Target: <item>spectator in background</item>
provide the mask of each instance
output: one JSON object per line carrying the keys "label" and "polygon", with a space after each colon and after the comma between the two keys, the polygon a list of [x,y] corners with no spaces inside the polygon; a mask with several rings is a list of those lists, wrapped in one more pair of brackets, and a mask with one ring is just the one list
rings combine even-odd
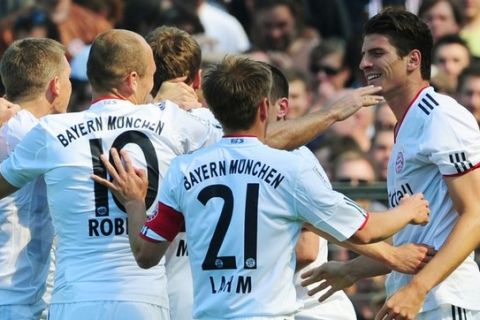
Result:
{"label": "spectator in background", "polygon": [[435,42],[442,36],[458,33],[463,25],[464,19],[463,13],[459,3],[455,0],[423,0],[419,8],[418,15],[428,26],[431,30],[434,42]]}
{"label": "spectator in background", "polygon": [[242,26],[236,18],[220,8],[211,4],[204,0],[175,0],[171,1],[176,5],[189,7],[195,10],[205,31],[205,35],[214,40],[209,53],[218,53],[222,54],[229,53],[242,53],[250,48],[250,42],[246,33]]}
{"label": "spectator in background", "polygon": [[29,37],[38,38],[48,38],[56,40],[60,40],[59,31],[57,27],[50,18],[48,13],[38,7],[32,7],[32,8],[21,14],[17,17],[13,25],[13,32],[14,38],[18,40]]}
{"label": "spectator in background", "polygon": [[346,42],[338,38],[330,38],[323,41],[312,50],[309,59],[309,68],[312,81],[314,100],[314,109],[321,108],[325,102],[347,86],[351,78],[352,70],[348,63],[349,59]]}
{"label": "spectator in background", "polygon": [[464,12],[465,18],[466,16],[466,21],[460,32],[461,37],[466,41],[471,52],[474,57],[480,58],[480,43],[479,39],[480,31],[480,0],[462,0]]}
{"label": "spectator in background", "polygon": [[294,119],[299,117],[307,113],[311,105],[312,100],[310,91],[309,90],[309,84],[307,76],[304,72],[299,69],[295,68],[289,68],[284,71],[284,74],[287,79],[289,87],[288,97],[289,103],[289,107],[287,115],[287,119]]}
{"label": "spectator in background", "polygon": [[381,102],[375,107],[374,118],[374,127],[375,131],[388,130],[393,131],[397,122],[394,114],[386,102]]}
{"label": "spectator in background", "polygon": [[387,174],[388,162],[390,158],[391,151],[394,143],[394,135],[393,130],[376,130],[372,140],[371,149],[370,147],[369,154],[370,158],[377,174],[377,180],[383,181],[387,181]]}
{"label": "spectator in background", "polygon": [[459,78],[458,87],[458,96],[459,102],[467,108],[473,114],[479,124],[480,122],[480,64],[475,63],[463,70]]}
{"label": "spectator in background", "polygon": [[452,88],[456,88],[458,79],[458,77],[463,70],[465,68],[470,64],[471,58],[470,52],[466,42],[457,35],[453,34],[444,36],[438,39],[433,48],[433,62],[435,66],[448,77],[449,84]]}
{"label": "spectator in background", "polygon": [[254,21],[251,32],[254,49],[266,52],[272,51],[275,52],[280,63],[276,64],[284,68],[294,65],[303,70],[307,70],[308,66],[308,56],[311,50],[319,42],[319,36],[313,29],[305,28],[303,22],[302,7],[296,4],[295,0],[256,0],[254,7]]}
{"label": "spectator in background", "polygon": [[[354,187],[370,185],[377,180],[376,173],[373,165],[366,153],[355,151],[357,150],[348,150],[335,157],[333,164],[333,182],[347,183]],[[356,202],[363,208],[368,211],[382,211],[386,209],[384,205],[376,201],[373,201],[369,199],[355,199]]]}
{"label": "spectator in background", "polygon": [[74,56],[81,51],[86,44],[91,44],[98,34],[113,27],[106,19],[86,8],[77,4],[71,0],[37,0],[38,4],[43,7],[45,11],[50,13],[50,18],[57,26],[60,36],[60,42],[65,45],[70,56]]}

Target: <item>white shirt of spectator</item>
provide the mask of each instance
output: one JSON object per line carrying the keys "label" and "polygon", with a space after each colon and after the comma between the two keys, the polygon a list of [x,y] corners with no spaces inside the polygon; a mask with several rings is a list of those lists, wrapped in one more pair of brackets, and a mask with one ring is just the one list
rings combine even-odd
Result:
{"label": "white shirt of spectator", "polygon": [[126,100],[106,99],[95,103],[85,112],[46,116],[17,146],[10,158],[3,162],[0,169],[3,177],[14,186],[21,187],[39,175],[44,174],[48,193],[48,203],[58,237],[57,268],[52,303],[62,303],[107,300],[143,302],[168,307],[165,273],[163,263],[149,270],[143,270],[137,266],[130,249],[127,232],[127,215],[118,206],[110,193],[96,185],[90,177],[92,173],[106,174],[98,155],[108,152],[111,147],[126,148],[137,166],[148,169],[150,189],[146,201],[150,212],[156,203],[158,187],[172,159],[180,154],[186,153],[218,140],[222,133],[220,129],[197,117],[180,109],[170,101],[155,105],[136,106]]}
{"label": "white shirt of spectator", "polygon": [[[431,214],[430,221],[426,226],[408,225],[393,237],[396,246],[406,243],[424,243],[439,250],[452,230],[458,218],[448,191],[444,176],[461,175],[475,168],[480,163],[480,134],[477,123],[471,113],[450,97],[436,93],[432,87],[426,87],[418,93],[400,124],[388,166],[388,199],[390,207],[395,207],[404,195],[422,192],[429,203]],[[480,274],[473,253],[447,278],[429,292],[423,307],[423,311],[434,309],[442,304],[450,304],[467,309],[480,310]],[[391,295],[409,282],[412,276],[393,271],[386,280],[387,294]]]}
{"label": "white shirt of spectator", "polygon": [[293,315],[298,308],[293,280],[295,265],[294,249],[304,220],[309,222],[340,240],[345,240],[355,233],[366,220],[367,213],[342,194],[332,191],[320,172],[318,161],[300,154],[269,148],[253,137],[228,137],[222,139],[219,143],[174,160],[161,187],[160,203],[171,208],[168,213],[162,211],[147,222],[141,236],[151,241],[173,240],[178,231],[166,230],[159,223],[175,215],[174,219],[184,218],[187,233],[188,251],[194,282],[194,319],[218,319],[242,317],[264,317]]}

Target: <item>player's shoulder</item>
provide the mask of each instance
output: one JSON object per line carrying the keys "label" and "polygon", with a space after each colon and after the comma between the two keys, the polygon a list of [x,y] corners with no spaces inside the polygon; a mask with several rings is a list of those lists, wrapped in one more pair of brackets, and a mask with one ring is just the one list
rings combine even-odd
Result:
{"label": "player's shoulder", "polygon": [[37,118],[31,113],[27,110],[23,109],[16,114],[3,125],[1,131],[1,135],[5,136],[6,135],[11,135],[20,137],[23,136],[39,123],[39,119]]}

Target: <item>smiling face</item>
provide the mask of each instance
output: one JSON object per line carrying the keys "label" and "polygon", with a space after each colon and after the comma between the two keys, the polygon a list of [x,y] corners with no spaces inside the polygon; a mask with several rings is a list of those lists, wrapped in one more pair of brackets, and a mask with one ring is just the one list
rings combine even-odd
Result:
{"label": "smiling face", "polygon": [[398,55],[397,50],[391,43],[388,37],[378,34],[370,34],[365,36],[362,48],[362,58],[360,64],[360,68],[364,73],[364,75],[369,85],[383,86],[381,94],[385,96],[386,98],[394,93],[396,88],[400,88],[401,84],[405,83],[408,77],[407,66],[408,55],[402,58]]}

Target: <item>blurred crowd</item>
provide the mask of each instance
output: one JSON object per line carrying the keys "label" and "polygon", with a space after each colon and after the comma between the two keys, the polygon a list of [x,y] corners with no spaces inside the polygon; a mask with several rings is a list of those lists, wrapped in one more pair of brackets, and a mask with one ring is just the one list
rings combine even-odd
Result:
{"label": "blurred crowd", "polygon": [[[72,71],[73,92],[69,107],[70,112],[83,110],[90,104],[90,90],[86,75],[86,62],[91,42],[100,32],[113,28],[128,29],[144,35],[161,25],[172,25],[191,33],[201,46],[203,66],[216,62],[226,54],[243,54],[279,67],[286,75],[290,88],[289,96],[290,106],[288,118],[296,118],[314,110],[322,109],[329,100],[365,83],[358,67],[362,50],[362,26],[367,19],[387,6],[403,7],[415,13],[425,21],[431,29],[434,38],[432,86],[438,91],[456,97],[480,122],[480,0],[259,0],[3,0],[0,3],[0,55],[15,40],[27,37],[49,37],[57,40],[66,46]],[[333,182],[340,182],[355,186],[367,186],[377,181],[385,181],[388,159],[394,140],[395,117],[386,104],[382,103],[373,108],[365,108],[346,120],[337,123],[307,146],[314,152]],[[347,293],[354,303],[359,319],[371,319],[385,299],[382,277],[361,281],[348,289]],[[330,259],[343,260],[350,259],[354,253],[331,244]],[[378,211],[385,207],[385,202],[366,199],[356,199],[368,210]],[[0,84],[0,97],[4,93]]]}

